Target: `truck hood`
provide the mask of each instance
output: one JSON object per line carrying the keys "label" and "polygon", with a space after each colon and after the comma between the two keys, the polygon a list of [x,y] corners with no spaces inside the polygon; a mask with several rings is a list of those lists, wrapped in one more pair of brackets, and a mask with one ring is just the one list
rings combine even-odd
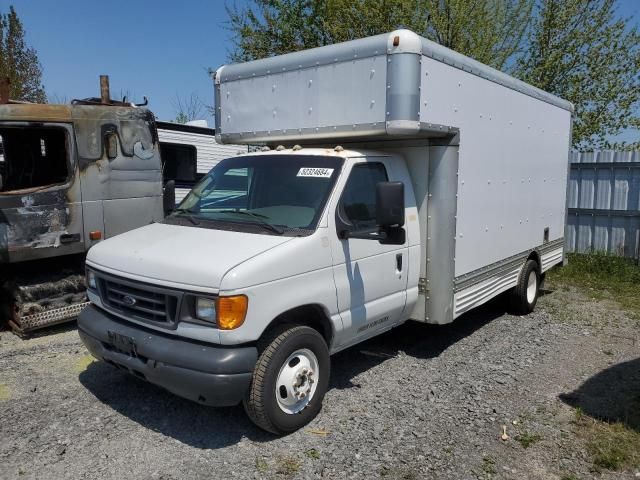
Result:
{"label": "truck hood", "polygon": [[172,287],[204,291],[217,291],[226,272],[245,261],[277,246],[292,240],[292,237],[286,237],[209,229],[156,223],[127,232],[99,243],[90,249],[87,258],[87,263],[96,268],[116,275],[120,274],[131,278]]}

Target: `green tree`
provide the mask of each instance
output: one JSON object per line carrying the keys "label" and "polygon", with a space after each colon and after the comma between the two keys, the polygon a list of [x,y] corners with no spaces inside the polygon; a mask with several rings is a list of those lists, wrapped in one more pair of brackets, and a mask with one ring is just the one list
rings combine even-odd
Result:
{"label": "green tree", "polygon": [[28,101],[42,103],[46,102],[46,95],[41,81],[42,69],[35,50],[27,46],[24,39],[25,32],[22,23],[12,5],[8,14],[0,14],[0,77],[9,78],[10,84],[10,97],[17,100]]}
{"label": "green tree", "polygon": [[640,36],[637,27],[631,25],[630,20],[616,16],[615,0],[540,0],[528,36],[527,48],[516,64],[515,74],[529,83],[573,102],[576,109],[573,132],[573,144],[577,149],[602,148],[610,146],[607,138],[617,134],[628,127],[640,128]]}
{"label": "green tree", "polygon": [[[536,86],[573,102],[576,108],[573,136],[574,146],[580,149],[610,147],[607,140],[627,128],[640,129],[640,35],[629,19],[621,18],[615,13],[616,0],[407,0],[399,1],[377,0],[253,0],[250,4],[237,8],[228,7],[229,21],[228,26],[233,36],[234,48],[230,54],[231,61],[246,61],[373,35],[402,27],[410,29],[447,47],[499,69],[504,70]],[[640,149],[640,141],[634,145]]]}
{"label": "green tree", "polygon": [[235,48],[230,55],[232,61],[246,61],[383,33],[399,28],[408,28],[441,44],[490,65],[500,68],[520,49],[534,0],[412,0],[396,1],[374,0],[254,0],[251,4],[238,8],[227,8]]}

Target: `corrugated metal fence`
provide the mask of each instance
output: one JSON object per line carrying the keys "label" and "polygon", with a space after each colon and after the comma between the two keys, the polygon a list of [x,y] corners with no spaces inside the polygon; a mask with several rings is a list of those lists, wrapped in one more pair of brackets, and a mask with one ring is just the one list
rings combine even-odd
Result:
{"label": "corrugated metal fence", "polygon": [[613,151],[597,151],[593,152],[571,154],[568,190],[568,212],[566,238],[568,251],[580,252],[603,251],[638,259],[640,255],[640,151],[625,152]]}

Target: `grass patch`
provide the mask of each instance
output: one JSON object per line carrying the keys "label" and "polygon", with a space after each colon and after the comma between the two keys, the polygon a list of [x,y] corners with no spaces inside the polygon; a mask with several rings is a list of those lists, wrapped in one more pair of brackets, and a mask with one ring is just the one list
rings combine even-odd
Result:
{"label": "grass patch", "polygon": [[315,448],[311,448],[311,449],[305,451],[304,453],[308,458],[313,459],[315,460],[320,459],[320,453]]}
{"label": "grass patch", "polygon": [[578,425],[579,429],[578,434],[585,439],[586,448],[592,459],[593,465],[593,470],[597,472],[602,470],[621,471],[640,467],[640,433],[622,423],[608,423],[590,418],[582,417]]}
{"label": "grass patch", "polygon": [[538,434],[531,434],[528,432],[524,432],[524,433],[515,437],[515,440],[520,443],[523,448],[528,448],[535,443],[539,442],[543,438]]}
{"label": "grass patch", "polygon": [[290,456],[282,456],[277,459],[276,473],[287,476],[292,476],[299,471],[300,466],[300,462],[296,459]]}
{"label": "grass patch", "polygon": [[0,384],[0,401],[10,400],[11,396],[10,391],[8,387],[4,384]]}
{"label": "grass patch", "polygon": [[576,406],[574,413],[575,417],[575,421],[576,423],[580,422],[583,418],[584,417],[584,413],[583,409],[579,406],[577,408]]}
{"label": "grass patch", "polygon": [[490,475],[498,473],[497,472],[497,470],[494,459],[488,456],[484,456],[483,459],[482,468],[483,472]]}
{"label": "grass patch", "polygon": [[262,458],[260,458],[256,457],[255,462],[255,466],[258,471],[262,473],[266,473],[268,471],[269,467],[267,462]]}
{"label": "grass patch", "polygon": [[562,268],[555,268],[550,271],[547,278],[553,284],[568,284],[587,289],[589,294],[596,299],[602,299],[609,298],[619,303],[623,309],[633,314],[635,318],[640,318],[640,267],[634,260],[602,253],[593,253],[589,254],[569,254],[568,265]]}

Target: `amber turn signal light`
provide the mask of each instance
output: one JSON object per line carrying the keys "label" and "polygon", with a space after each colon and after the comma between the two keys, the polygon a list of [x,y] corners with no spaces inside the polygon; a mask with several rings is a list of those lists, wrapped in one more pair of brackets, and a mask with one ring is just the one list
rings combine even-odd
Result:
{"label": "amber turn signal light", "polygon": [[92,231],[89,233],[89,237],[91,241],[100,240],[102,237],[102,232],[100,231]]}
{"label": "amber turn signal light", "polygon": [[246,316],[248,305],[248,298],[244,295],[239,295],[235,296],[219,297],[217,305],[217,325],[219,329],[226,330],[236,329],[242,325]]}

